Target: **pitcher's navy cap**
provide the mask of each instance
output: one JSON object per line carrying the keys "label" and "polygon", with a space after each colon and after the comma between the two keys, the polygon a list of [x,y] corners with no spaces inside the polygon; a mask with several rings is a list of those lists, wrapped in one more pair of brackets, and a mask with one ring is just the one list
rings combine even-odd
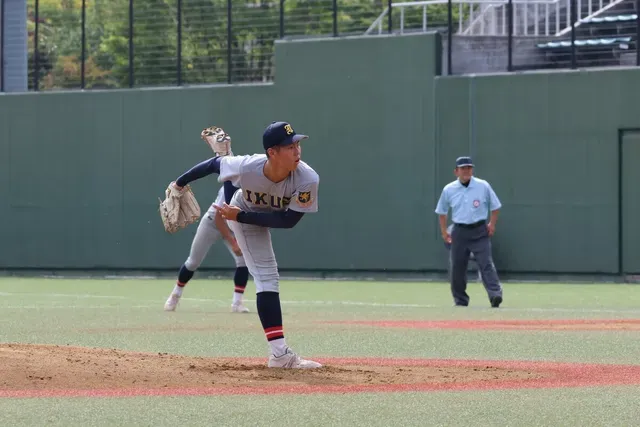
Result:
{"label": "pitcher's navy cap", "polygon": [[474,167],[471,157],[465,156],[462,157],[458,157],[456,160],[456,167],[460,167],[469,166]]}
{"label": "pitcher's navy cap", "polygon": [[289,123],[280,121],[281,122],[272,122],[265,130],[263,134],[263,146],[265,150],[280,145],[287,145],[309,138],[305,135],[297,134]]}

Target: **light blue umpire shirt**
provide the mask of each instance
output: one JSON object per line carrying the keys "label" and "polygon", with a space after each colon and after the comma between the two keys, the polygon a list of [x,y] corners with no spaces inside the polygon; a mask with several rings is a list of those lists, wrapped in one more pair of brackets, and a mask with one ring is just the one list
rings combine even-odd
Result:
{"label": "light blue umpire shirt", "polygon": [[446,185],[442,192],[436,208],[435,213],[439,215],[447,215],[450,207],[452,211],[452,222],[460,224],[471,224],[488,219],[489,212],[501,208],[501,203],[491,186],[487,181],[472,176],[468,186],[462,185],[458,179]]}

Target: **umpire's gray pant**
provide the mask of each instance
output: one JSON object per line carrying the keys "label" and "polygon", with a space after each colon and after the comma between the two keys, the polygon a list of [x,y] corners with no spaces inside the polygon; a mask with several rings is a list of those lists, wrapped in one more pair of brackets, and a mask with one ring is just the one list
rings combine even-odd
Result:
{"label": "umpire's gray pant", "polygon": [[465,306],[469,304],[469,297],[466,292],[467,282],[467,270],[470,253],[473,252],[486,290],[490,299],[496,296],[502,296],[502,289],[492,257],[491,243],[486,224],[481,224],[471,227],[467,227],[457,224],[453,228],[451,235],[452,243],[450,253],[451,277],[450,276],[451,290],[455,304]]}

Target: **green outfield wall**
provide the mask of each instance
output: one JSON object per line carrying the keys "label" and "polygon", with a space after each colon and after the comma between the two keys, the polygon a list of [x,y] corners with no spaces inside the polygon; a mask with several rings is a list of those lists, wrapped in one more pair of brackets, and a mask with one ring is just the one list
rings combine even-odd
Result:
{"label": "green outfield wall", "polygon": [[[172,236],[164,232],[158,213],[158,200],[169,182],[191,166],[213,154],[199,136],[201,129],[214,124],[222,126],[232,135],[235,154],[261,152],[262,130],[273,120],[286,120],[311,138],[303,144],[303,157],[320,175],[319,213],[307,216],[294,230],[273,230],[274,245],[280,268],[366,270],[376,269],[405,270],[436,268],[436,234],[430,213],[434,197],[434,78],[439,69],[439,42],[434,35],[319,40],[278,44],[276,56],[277,77],[274,85],[231,86],[13,95],[0,96],[0,169],[1,221],[0,268],[150,269],[179,267],[187,257],[195,225]],[[219,185],[214,177],[207,177],[192,186],[204,212],[214,199]],[[230,268],[233,262],[224,245],[214,245],[202,268]]]}
{"label": "green outfield wall", "polygon": [[[637,152],[633,129],[640,127],[640,101],[635,90],[640,80],[640,69],[615,69],[604,71],[561,72],[436,78],[438,165],[451,164],[451,159],[459,152],[473,152],[477,164],[476,175],[490,180],[505,205],[495,242],[495,256],[499,264],[513,271],[593,273],[639,272],[640,268],[633,258],[640,258],[640,252],[633,241],[639,238],[636,222],[640,193],[631,186],[620,187],[620,182],[638,182],[637,167],[620,167],[620,154],[632,156]],[[451,168],[437,171],[439,184],[447,182],[452,176]],[[620,235],[620,225],[625,231]]]}
{"label": "green outfield wall", "polygon": [[[324,39],[277,43],[274,84],[50,93],[6,94],[0,100],[0,268],[89,269],[177,269],[187,257],[196,225],[171,236],[164,232],[158,213],[158,202],[167,184],[188,168],[213,154],[199,137],[200,129],[213,124],[222,126],[232,135],[235,154],[261,153],[261,131],[273,120],[289,120],[299,132],[311,135],[303,144],[303,157],[320,175],[319,213],[306,216],[296,228],[271,232],[281,269],[337,271],[383,271],[390,272],[444,270],[446,255],[433,211],[442,187],[453,179],[454,158],[461,155],[474,155],[477,176],[489,180],[504,204],[493,244],[497,268],[512,272],[601,273],[640,272],[640,226],[636,226],[640,199],[636,186],[640,173],[632,159],[640,157],[640,100],[635,89],[640,79],[640,69],[446,77],[440,75],[440,37],[424,35]],[[203,213],[214,199],[219,186],[214,175],[192,184]],[[214,245],[202,268],[233,268],[232,259],[222,244]]]}

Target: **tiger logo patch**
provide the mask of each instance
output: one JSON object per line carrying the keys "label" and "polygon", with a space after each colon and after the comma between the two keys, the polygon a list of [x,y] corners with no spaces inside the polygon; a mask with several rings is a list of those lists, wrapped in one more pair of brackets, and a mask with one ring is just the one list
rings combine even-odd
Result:
{"label": "tiger logo patch", "polygon": [[304,208],[311,206],[313,202],[311,195],[311,192],[299,192],[298,197],[297,196],[296,201],[298,205]]}

